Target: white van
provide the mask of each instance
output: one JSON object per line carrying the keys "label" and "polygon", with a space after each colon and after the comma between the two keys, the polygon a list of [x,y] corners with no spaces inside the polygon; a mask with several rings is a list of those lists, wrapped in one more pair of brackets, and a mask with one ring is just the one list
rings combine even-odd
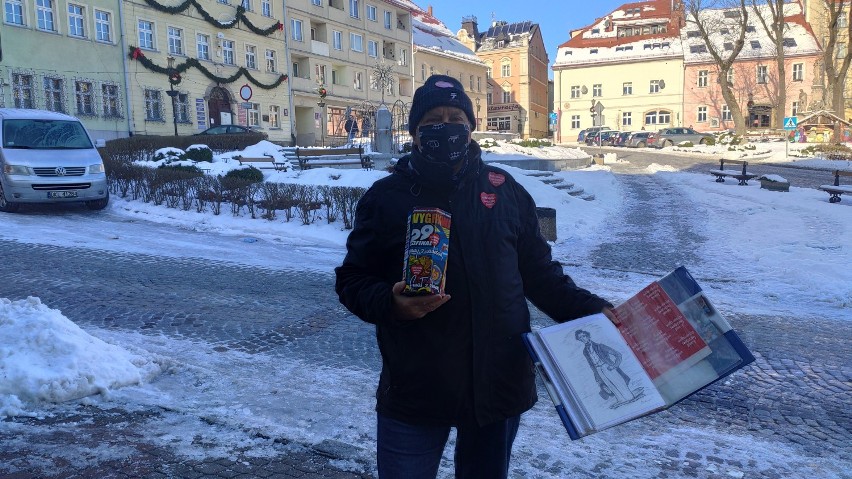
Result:
{"label": "white van", "polygon": [[91,138],[82,123],[75,117],[59,113],[41,110],[0,108],[0,211],[15,212],[23,203],[84,202],[89,209],[100,210],[107,206],[109,198],[104,164]]}

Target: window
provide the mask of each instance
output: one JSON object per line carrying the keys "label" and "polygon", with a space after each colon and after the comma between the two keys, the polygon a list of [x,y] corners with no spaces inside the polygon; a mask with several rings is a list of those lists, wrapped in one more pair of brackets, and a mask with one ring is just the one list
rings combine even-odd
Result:
{"label": "window", "polygon": [[707,122],[708,120],[708,107],[706,106],[699,106],[697,109],[697,121],[700,122]]}
{"label": "window", "polygon": [[36,0],[37,10],[37,25],[40,30],[51,31],[55,31],[53,11],[53,0]]}
{"label": "window", "polygon": [[622,126],[631,126],[632,124],[632,113],[630,112],[622,112]]}
{"label": "window", "polygon": [[740,19],[741,17],[740,11],[732,10],[724,11],[724,13],[723,14],[725,18],[736,19]]}
{"label": "window", "polygon": [[293,19],[291,21],[291,31],[292,39],[299,42],[303,41],[303,35],[302,26],[303,24],[301,20]]}
{"label": "window", "polygon": [[15,108],[22,108],[31,109],[35,108],[33,90],[34,84],[32,75],[13,73],[12,76],[12,91]]}
{"label": "window", "polygon": [[847,28],[848,24],[848,14],[849,16],[848,10],[846,11],[842,11],[840,15],[838,16],[836,24],[838,29],[843,29]]}
{"label": "window", "polygon": [[270,0],[261,0],[261,12],[263,16],[268,17],[272,17],[271,4]]}
{"label": "window", "polygon": [[103,116],[107,118],[119,118],[122,116],[119,96],[118,86],[114,84],[105,83],[101,85],[103,112]]}
{"label": "window", "polygon": [[254,127],[260,127],[260,104],[256,103],[249,103],[250,107],[247,112],[247,121],[249,126]]}
{"label": "window", "polygon": [[598,54],[599,50],[595,48],[596,49],[590,49],[589,53],[592,54]]}
{"label": "window", "polygon": [[293,62],[292,65],[292,73],[293,77],[298,78],[300,78],[300,72],[299,63],[297,62]]}
{"label": "window", "polygon": [[746,32],[749,33],[755,33],[756,31],[756,30],[755,26],[751,25],[747,25],[746,28]]}
{"label": "window", "polygon": [[362,73],[357,71],[354,75],[353,82],[353,88],[356,90],[362,90],[363,85],[362,84]]}
{"label": "window", "polygon": [[724,121],[732,121],[732,114],[730,109],[727,105],[723,105],[721,113],[723,122]]}
{"label": "window", "polygon": [[709,71],[707,70],[699,70],[698,75],[697,86],[701,88],[707,87],[708,85]]}
{"label": "window", "polygon": [[368,40],[368,55],[371,57],[376,58],[378,55],[378,45],[376,41],[374,41],[370,40],[369,42]]}
{"label": "window", "polygon": [[270,105],[269,110],[269,127],[272,129],[276,129],[280,128],[280,107],[276,105]]}
{"label": "window", "polygon": [[632,82],[627,82],[623,83],[623,95],[632,95],[633,91]]}
{"label": "window", "polygon": [[836,47],[837,51],[836,58],[841,59],[845,59],[847,54],[847,44],[844,42],[838,42]]}
{"label": "window", "polygon": [[792,104],[792,116],[794,116],[794,117],[798,115],[799,103],[798,101],[793,101]]}
{"label": "window", "polygon": [[336,50],[342,50],[342,32],[340,31],[333,31],[333,48]]}
{"label": "window", "polygon": [[405,66],[407,65],[407,50],[405,49],[400,49],[400,55],[399,57],[400,65]]}
{"label": "window", "polygon": [[512,94],[511,90],[504,90],[502,93],[502,102],[505,103],[511,103],[512,101]]}
{"label": "window", "polygon": [[662,125],[670,123],[671,119],[671,112],[666,110],[660,110],[658,111],[651,111],[646,113],[645,118],[645,123],[649,125]]}
{"label": "window", "polygon": [[161,96],[161,92],[157,90],[146,89],[144,93],[145,103],[145,119],[148,121],[163,121],[163,116]]}
{"label": "window", "polygon": [[75,81],[75,92],[76,112],[78,115],[89,116],[95,116],[94,107],[94,94],[92,82],[80,81]]}
{"label": "window", "polygon": [[504,77],[510,77],[511,75],[511,64],[508,62],[503,62],[501,66],[501,76]]}
{"label": "window", "polygon": [[387,30],[392,28],[392,16],[391,12],[387,11],[384,11],[384,26]]}
{"label": "window", "polygon": [[687,34],[687,38],[699,38],[700,36],[700,32],[696,30],[692,30],[694,31],[688,31]]}
{"label": "window", "polygon": [[511,128],[511,118],[507,116],[503,117],[492,117],[488,118],[487,123],[487,129],[491,131],[509,131]]}
{"label": "window", "polygon": [[797,46],[797,41],[793,38],[783,38],[782,43],[783,47],[792,48]]}
{"label": "window", "polygon": [[577,129],[581,128],[581,119],[580,115],[572,115],[571,118],[571,128],[573,129]]}
{"label": "window", "polygon": [[580,86],[571,86],[571,98],[580,98],[581,94],[581,91]]}
{"label": "window", "polygon": [[169,53],[177,55],[182,55],[183,51],[182,30],[178,28],[172,27],[168,27],[168,35]]}
{"label": "window", "polygon": [[602,95],[602,84],[594,84],[593,87],[593,97],[601,97]]}
{"label": "window", "polygon": [[369,5],[369,3],[366,7],[367,16],[368,20],[375,22],[377,21],[377,8],[373,5]]}
{"label": "window", "polygon": [[363,52],[363,36],[360,34],[350,33],[350,47],[352,51]]}
{"label": "window", "polygon": [[477,91],[479,92],[483,91],[481,89],[481,77],[479,76],[477,76]]}
{"label": "window", "polygon": [[98,10],[95,10],[95,17],[96,37],[97,41],[106,42],[112,42],[111,33],[111,17],[110,13]]}
{"label": "window", "polygon": [[4,18],[7,23],[19,25],[24,25],[23,6],[22,0],[4,0],[4,12],[5,10]]}
{"label": "window", "polygon": [[486,103],[489,105],[493,103],[493,97],[492,93],[487,93],[486,96]]}
{"label": "window", "polygon": [[350,17],[355,18],[360,18],[360,0],[351,0],[349,1],[350,7]]}
{"label": "window", "polygon": [[764,65],[758,65],[757,68],[757,83],[762,84],[766,84],[768,81],[768,67]]}
{"label": "window", "polygon": [[760,49],[761,47],[761,46],[760,42],[756,40],[751,40],[750,43],[752,49]]}
{"label": "window", "polygon": [[256,46],[250,45],[245,45],[245,64],[246,68],[251,69],[257,69]]}
{"label": "window", "polygon": [[733,69],[729,69],[727,75],[727,81],[729,85],[733,86],[734,82],[734,71]]}
{"label": "window", "polygon": [[77,37],[85,37],[84,20],[84,8],[81,6],[68,3],[68,20],[69,24],[68,31],[69,35]]}
{"label": "window", "polygon": [[316,6],[322,6],[322,1],[320,0],[311,0],[311,3]]}
{"label": "window", "polygon": [[369,78],[370,84],[370,89],[376,91],[380,90],[379,89],[376,77],[372,74],[371,73]]}
{"label": "window", "polygon": [[804,73],[804,63],[797,63],[793,64],[792,73],[792,77],[793,81],[803,81]]}
{"label": "window", "polygon": [[277,71],[277,61],[276,54],[275,50],[270,50],[268,49],[265,51],[266,69],[267,72],[276,73]]}
{"label": "window", "polygon": [[703,45],[696,45],[690,46],[690,53],[700,54],[703,53],[707,53],[707,49],[706,45],[701,44]]}
{"label": "window", "polygon": [[426,67],[425,63],[423,64],[421,64],[421,80],[425,80],[426,78]]}
{"label": "window", "polygon": [[154,27],[152,22],[143,20],[138,20],[138,31],[139,47],[142,48],[152,50],[154,49],[153,32]]}
{"label": "window", "polygon": [[200,60],[210,60],[209,41],[209,36],[204,34],[196,34],[197,58]]}
{"label": "window", "polygon": [[469,77],[469,91],[473,91],[474,89],[474,77],[475,76],[471,75]]}
{"label": "window", "polygon": [[45,109],[57,112],[65,112],[63,93],[64,87],[62,78],[44,77],[43,80],[44,91]]}
{"label": "window", "polygon": [[733,43],[731,42],[724,42],[723,46],[726,51],[732,51],[733,49]]}
{"label": "window", "polygon": [[247,11],[252,11],[252,5],[251,0],[241,0],[241,4],[243,8]]}
{"label": "window", "polygon": [[659,80],[651,80],[650,83],[649,89],[649,93],[653,94],[655,93],[659,93],[661,88],[661,81]]}
{"label": "window", "polygon": [[491,66],[487,66],[486,69],[486,78],[492,78],[492,70]]}
{"label": "window", "polygon": [[175,119],[177,123],[190,124],[191,122],[189,118],[189,98],[188,94],[184,93],[178,93],[175,97]]}
{"label": "window", "polygon": [[235,42],[230,40],[222,40],[223,59],[223,63],[229,65],[235,65],[235,52],[234,50],[235,46]]}
{"label": "window", "polygon": [[326,76],[326,66],[324,65],[316,65],[315,68],[315,73],[317,81],[321,84],[325,84]]}

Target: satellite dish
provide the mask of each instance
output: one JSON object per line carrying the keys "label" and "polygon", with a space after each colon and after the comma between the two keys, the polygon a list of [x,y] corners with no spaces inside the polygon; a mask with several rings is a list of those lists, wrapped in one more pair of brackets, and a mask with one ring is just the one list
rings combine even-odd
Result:
{"label": "satellite dish", "polygon": [[581,93],[585,95],[586,94],[588,93],[588,88],[586,86],[582,86],[581,91]]}
{"label": "satellite dish", "polygon": [[664,80],[660,80],[659,82],[659,86],[661,90],[665,88],[665,82]]}

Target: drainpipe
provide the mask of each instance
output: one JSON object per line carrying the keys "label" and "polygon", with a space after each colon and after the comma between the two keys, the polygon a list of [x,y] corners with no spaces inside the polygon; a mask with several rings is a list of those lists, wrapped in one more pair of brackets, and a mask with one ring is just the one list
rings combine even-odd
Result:
{"label": "drainpipe", "polygon": [[118,0],[119,22],[121,35],[122,61],[125,80],[125,109],[127,113],[127,126],[129,135],[132,135],[135,129],[133,109],[131,100],[130,91],[131,87],[127,54],[129,50],[125,33],[125,21],[123,4],[125,0]]}
{"label": "drainpipe", "polygon": [[[296,112],[294,106],[292,84],[294,76],[288,74],[287,87],[288,91],[289,119],[290,125],[291,137],[294,147],[297,133],[296,129],[295,120]],[[283,6],[284,30],[283,28],[284,36],[285,56],[287,64],[287,72],[292,65],[289,46],[288,38],[289,24],[287,12],[287,2],[285,0],[282,2]]]}

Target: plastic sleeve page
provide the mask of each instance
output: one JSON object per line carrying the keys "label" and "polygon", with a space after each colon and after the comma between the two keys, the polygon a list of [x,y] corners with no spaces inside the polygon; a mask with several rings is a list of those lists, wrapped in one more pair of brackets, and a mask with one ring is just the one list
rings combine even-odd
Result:
{"label": "plastic sleeve page", "polygon": [[577,400],[588,414],[592,429],[596,431],[633,419],[665,407],[665,402],[659,394],[639,361],[613,324],[602,313],[541,329],[538,334],[550,357],[559,370],[559,381],[564,382],[575,394]]}

